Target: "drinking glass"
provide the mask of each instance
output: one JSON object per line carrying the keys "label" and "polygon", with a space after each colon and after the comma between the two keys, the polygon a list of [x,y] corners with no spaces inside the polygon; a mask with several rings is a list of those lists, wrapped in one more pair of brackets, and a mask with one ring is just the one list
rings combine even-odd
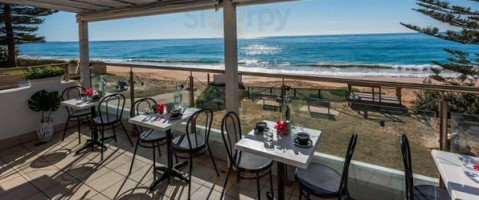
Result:
{"label": "drinking glass", "polygon": [[150,116],[154,114],[154,112],[152,108],[149,108],[144,111],[145,115]]}
{"label": "drinking glass", "polygon": [[295,134],[296,134],[300,132],[304,132],[304,130],[303,125],[299,124],[295,124],[294,129]]}
{"label": "drinking glass", "polygon": [[274,149],[273,138],[274,134],[273,136],[273,131],[267,128],[266,128],[263,133],[263,137],[264,145],[266,149]]}

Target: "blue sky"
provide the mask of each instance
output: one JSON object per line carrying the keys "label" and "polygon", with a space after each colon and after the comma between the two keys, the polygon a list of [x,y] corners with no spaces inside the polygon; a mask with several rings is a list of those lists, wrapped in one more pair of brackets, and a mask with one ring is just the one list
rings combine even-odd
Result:
{"label": "blue sky", "polygon": [[[238,15],[238,34],[240,38],[264,37],[269,36],[311,35],[354,34],[381,33],[402,33],[411,31],[401,26],[398,22],[407,22],[422,25],[439,25],[430,19],[410,9],[416,7],[414,0],[305,0],[300,1],[240,7],[237,9]],[[164,39],[175,38],[213,38],[222,37],[223,33],[222,26],[222,11],[209,10],[205,11],[132,18],[90,23],[89,32],[91,41],[106,40]],[[78,29],[75,19],[75,14],[66,12],[59,12],[46,18],[45,23],[40,26],[39,34],[45,36],[48,41],[78,41]]]}

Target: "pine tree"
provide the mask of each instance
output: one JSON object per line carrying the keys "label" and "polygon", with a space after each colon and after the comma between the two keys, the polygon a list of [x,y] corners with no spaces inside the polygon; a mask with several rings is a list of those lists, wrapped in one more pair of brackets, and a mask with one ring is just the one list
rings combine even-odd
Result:
{"label": "pine tree", "polygon": [[[416,0],[419,8],[412,9],[442,23],[444,23],[451,27],[450,30],[441,30],[440,28],[431,26],[427,27],[421,27],[416,25],[401,23],[403,26],[421,33],[442,39],[468,45],[479,45],[479,9],[479,0],[468,0],[473,4],[477,3],[477,7],[473,8],[461,5],[449,3],[451,1],[439,0]],[[432,69],[433,74],[429,77],[440,83],[450,85],[476,86],[476,82],[479,78],[479,52],[467,52],[462,50],[450,49],[444,49],[450,56],[446,62],[432,61],[435,65],[441,66],[441,69]],[[461,94],[447,93],[443,96],[448,102],[451,111],[475,113],[479,114],[479,100],[475,95],[469,94]],[[418,99],[415,103],[414,107],[418,108],[427,107],[421,103],[436,102],[441,95],[431,93],[438,93],[433,91],[427,91],[417,94]],[[449,76],[443,73],[449,71]],[[451,77],[450,74],[455,74]]]}
{"label": "pine tree", "polygon": [[0,45],[5,45],[8,47],[7,54],[8,52],[7,66],[12,67],[17,66],[16,57],[17,55],[16,44],[18,44],[44,41],[44,37],[36,35],[35,33],[38,29],[38,25],[44,22],[42,17],[50,15],[56,12],[56,11],[45,9],[19,5],[7,4],[0,4],[0,10],[2,11],[0,14]]}

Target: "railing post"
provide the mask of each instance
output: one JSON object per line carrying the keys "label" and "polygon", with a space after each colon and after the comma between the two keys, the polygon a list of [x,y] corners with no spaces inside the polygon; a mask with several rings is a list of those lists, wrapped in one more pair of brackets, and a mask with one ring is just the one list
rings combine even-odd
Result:
{"label": "railing post", "polygon": [[130,99],[131,103],[130,101],[131,106],[130,109],[133,109],[133,105],[135,101],[134,83],[134,74],[131,66],[130,68],[130,73],[129,71],[130,79],[129,77],[130,91]]}
{"label": "railing post", "polygon": [[64,81],[67,82],[70,80],[69,65],[66,65],[66,67],[64,67],[65,73]]}
{"label": "railing post", "polygon": [[[441,92],[441,97],[439,101],[439,128],[439,140],[440,150],[445,151],[449,151],[447,143],[447,130],[448,112],[448,108],[447,101],[444,100],[444,92]],[[445,186],[442,177],[440,177],[439,181],[439,185],[441,188],[445,188]]]}
{"label": "railing post", "polygon": [[194,107],[195,106],[194,103],[194,81],[192,73],[192,71],[190,71],[189,82],[189,101],[190,107]]}
{"label": "railing post", "polygon": [[444,93],[442,93],[441,98],[439,102],[439,114],[440,120],[439,124],[440,126],[439,131],[440,135],[439,136],[440,150],[445,151],[450,151],[448,150],[447,137],[447,130],[448,112],[448,108],[447,101],[444,100]]}

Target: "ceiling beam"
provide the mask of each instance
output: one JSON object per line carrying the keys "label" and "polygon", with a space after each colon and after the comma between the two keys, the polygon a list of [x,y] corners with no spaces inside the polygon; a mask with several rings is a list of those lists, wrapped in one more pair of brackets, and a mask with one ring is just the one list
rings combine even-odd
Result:
{"label": "ceiling beam", "polygon": [[260,4],[277,3],[284,2],[299,1],[301,0],[233,0],[234,3],[239,6],[255,5]]}
{"label": "ceiling beam", "polygon": [[145,5],[134,6],[118,9],[114,9],[103,11],[93,12],[81,13],[77,15],[77,20],[86,21],[102,21],[116,19],[136,17],[163,14],[183,12],[193,11],[200,10],[213,9],[217,6],[217,2],[213,0],[186,0],[184,1],[166,1]]}
{"label": "ceiling beam", "polygon": [[0,0],[0,3],[12,4],[16,4],[30,6],[41,8],[51,9],[77,13],[83,12],[83,9],[77,8],[72,7],[68,6],[57,5],[49,3],[36,2],[28,0]]}
{"label": "ceiling beam", "polygon": [[75,0],[76,2],[89,3],[87,4],[99,5],[106,6],[114,8],[125,7],[133,5],[136,5],[128,2],[127,2],[111,0]]}
{"label": "ceiling beam", "polygon": [[105,6],[95,5],[87,3],[80,2],[69,0],[29,0],[31,1],[43,3],[48,3],[54,5],[66,6],[78,8],[82,10],[93,11],[98,10],[111,9],[115,7]]}

